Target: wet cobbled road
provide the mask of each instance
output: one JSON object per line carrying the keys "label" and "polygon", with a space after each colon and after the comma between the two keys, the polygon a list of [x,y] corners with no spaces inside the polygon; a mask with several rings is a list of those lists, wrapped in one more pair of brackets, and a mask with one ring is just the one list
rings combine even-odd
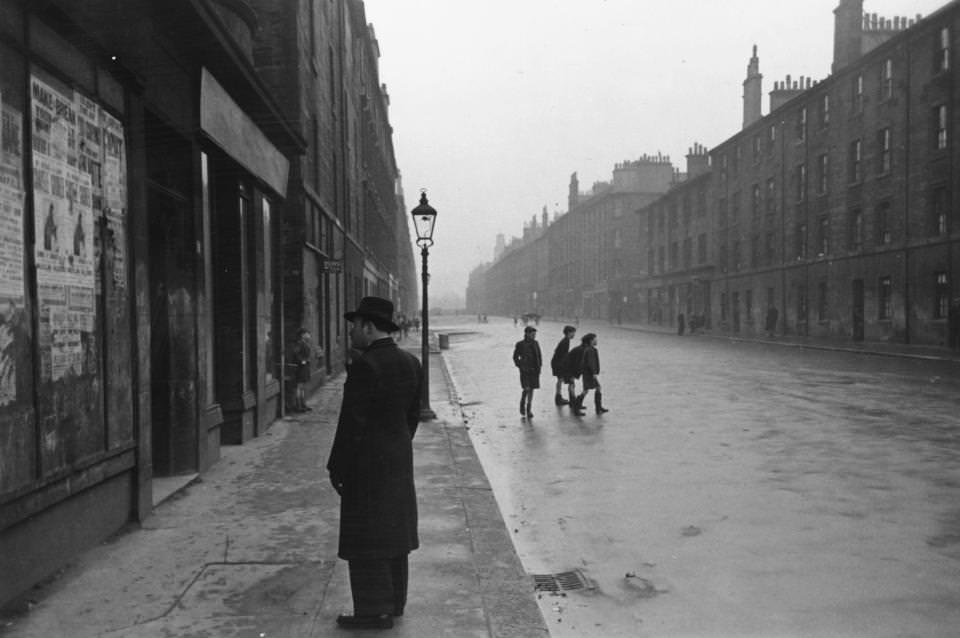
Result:
{"label": "wet cobbled road", "polygon": [[[841,637],[960,636],[960,364],[865,355],[647,332],[584,322],[578,334],[597,332],[607,415],[577,418],[553,404],[553,379],[544,371],[532,421],[518,415],[519,383],[510,352],[523,331],[511,321],[491,318],[489,324],[462,323],[450,328],[450,349],[443,350],[469,430],[525,567],[531,576],[574,575],[570,589],[540,593],[540,606],[555,637],[686,636]],[[546,360],[560,337],[562,324],[543,321],[538,336]]]}

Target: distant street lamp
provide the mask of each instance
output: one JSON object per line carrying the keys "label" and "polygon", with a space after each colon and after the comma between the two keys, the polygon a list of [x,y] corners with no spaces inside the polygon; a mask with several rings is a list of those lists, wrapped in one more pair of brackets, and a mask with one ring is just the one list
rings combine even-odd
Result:
{"label": "distant street lamp", "polygon": [[436,413],[430,408],[429,393],[429,320],[428,287],[429,276],[428,271],[428,248],[433,245],[433,235],[437,212],[428,202],[425,188],[421,192],[420,204],[411,211],[417,236],[416,243],[421,247],[422,265],[422,323],[421,333],[422,385],[420,421],[436,419]]}

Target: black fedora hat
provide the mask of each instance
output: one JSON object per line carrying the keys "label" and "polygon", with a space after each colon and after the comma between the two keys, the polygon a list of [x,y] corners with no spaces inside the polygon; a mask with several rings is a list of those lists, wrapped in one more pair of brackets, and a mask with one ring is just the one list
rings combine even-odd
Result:
{"label": "black fedora hat", "polygon": [[344,318],[349,321],[353,321],[358,317],[375,320],[389,327],[391,332],[396,332],[400,330],[399,326],[394,322],[393,317],[394,306],[392,302],[386,299],[372,296],[362,298],[357,310],[345,313]]}

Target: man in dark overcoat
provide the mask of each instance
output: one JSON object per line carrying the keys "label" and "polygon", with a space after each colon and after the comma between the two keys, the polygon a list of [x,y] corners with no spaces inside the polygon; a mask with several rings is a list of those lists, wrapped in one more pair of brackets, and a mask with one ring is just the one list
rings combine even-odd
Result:
{"label": "man in dark overcoat", "polygon": [[419,546],[416,497],[413,472],[412,440],[419,422],[421,389],[421,365],[417,358],[397,346],[390,334],[397,331],[391,301],[376,297],[363,298],[357,310],[343,315],[350,323],[351,343],[357,354],[348,368],[338,424],[327,467],[332,484],[342,498],[338,556],[348,562],[354,614],[338,616],[337,625],[348,628],[388,628],[393,626],[393,617],[402,615],[407,598],[408,554]]}

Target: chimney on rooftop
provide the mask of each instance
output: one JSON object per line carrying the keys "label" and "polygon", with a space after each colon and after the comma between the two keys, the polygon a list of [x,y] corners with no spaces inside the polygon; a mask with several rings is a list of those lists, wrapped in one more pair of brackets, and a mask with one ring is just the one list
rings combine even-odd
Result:
{"label": "chimney on rooftop", "polygon": [[747,76],[743,83],[743,128],[747,127],[751,124],[761,119],[762,91],[762,74],[759,73],[759,62],[757,54],[757,45],[754,45],[752,57],[750,59],[747,69]]}

